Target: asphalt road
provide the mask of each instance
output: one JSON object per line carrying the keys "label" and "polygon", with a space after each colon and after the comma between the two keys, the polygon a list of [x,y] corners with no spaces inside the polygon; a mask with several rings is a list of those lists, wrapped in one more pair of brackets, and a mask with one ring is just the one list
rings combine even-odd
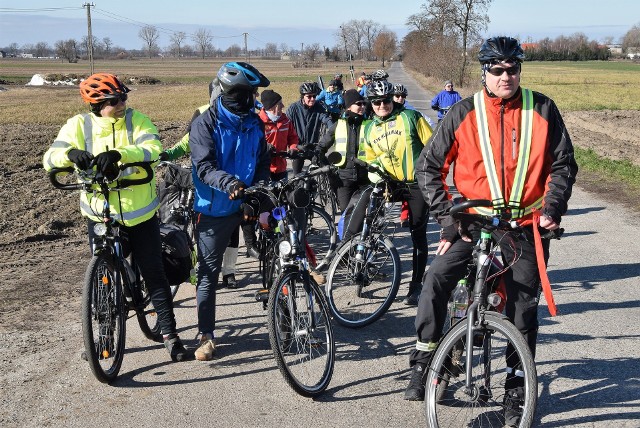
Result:
{"label": "asphalt road", "polygon": [[[19,419],[7,418],[8,426],[188,426],[261,427],[425,427],[423,403],[403,401],[402,394],[408,380],[408,355],[415,342],[413,327],[415,308],[396,302],[379,322],[357,331],[336,326],[337,356],[333,378],[327,391],[315,400],[300,397],[286,385],[276,366],[268,340],[265,312],[252,296],[259,285],[257,263],[240,256],[237,275],[243,287],[238,290],[221,290],[218,295],[218,352],[213,362],[170,363],[164,348],[143,338],[134,319],[128,322],[127,350],[119,379],[111,386],[99,384],[93,377],[86,362],[79,358],[82,349],[80,322],[61,323],[59,333],[65,344],[45,367],[33,367],[33,371],[46,370],[41,379],[23,387],[31,389],[40,406],[22,411]],[[607,203],[577,187],[562,225],[567,230],[563,239],[552,244],[549,273],[560,315],[551,319],[543,301],[540,308],[540,330],[537,360],[540,394],[535,426],[545,427],[640,427],[639,321],[640,229],[621,206]],[[181,336],[194,344],[196,318],[193,286],[183,285],[176,298],[176,312]],[[409,88],[409,101],[420,109],[432,98],[407,76],[397,63],[390,68],[390,81],[405,83]],[[399,296],[406,295],[410,270],[410,240],[405,229],[398,229],[395,242],[403,256],[404,277]],[[438,232],[431,223],[429,233],[430,255],[434,250]],[[20,365],[31,363],[27,354]],[[12,394],[3,386],[1,394]]]}

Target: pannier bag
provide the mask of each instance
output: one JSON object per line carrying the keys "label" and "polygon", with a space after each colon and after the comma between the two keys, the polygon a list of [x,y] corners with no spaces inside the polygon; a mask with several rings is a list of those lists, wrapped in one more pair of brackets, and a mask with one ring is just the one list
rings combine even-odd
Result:
{"label": "pannier bag", "polygon": [[167,169],[163,177],[163,181],[158,184],[158,194],[160,202],[159,212],[160,222],[167,224],[182,224],[184,219],[173,216],[171,211],[179,206],[181,202],[186,200],[188,191],[193,188],[193,184],[192,180],[191,171],[176,164],[168,164]]}
{"label": "pannier bag", "polygon": [[168,224],[160,224],[160,229],[163,252],[163,262],[167,278],[170,285],[178,285],[189,280],[192,263],[191,254],[192,248],[187,234],[177,226]]}

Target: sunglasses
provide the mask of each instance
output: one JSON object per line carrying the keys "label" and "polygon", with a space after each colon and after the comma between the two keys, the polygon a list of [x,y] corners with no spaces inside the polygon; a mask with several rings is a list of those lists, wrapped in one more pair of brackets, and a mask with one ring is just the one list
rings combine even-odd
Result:
{"label": "sunglasses", "polygon": [[128,95],[125,93],[121,93],[123,94],[118,94],[118,97],[107,100],[107,103],[111,106],[115,106],[121,102],[126,102],[128,98]]}
{"label": "sunglasses", "polygon": [[511,67],[506,68],[500,67],[494,67],[487,70],[490,74],[497,77],[502,75],[505,72],[510,76],[516,75],[520,70],[520,66],[513,66]]}
{"label": "sunglasses", "polygon": [[314,94],[305,94],[304,97],[310,99],[316,98],[318,96]]}
{"label": "sunglasses", "polygon": [[372,103],[375,106],[379,106],[384,103],[385,104],[389,104],[392,102],[391,99],[387,98],[383,98],[385,99],[381,99],[373,100]]}
{"label": "sunglasses", "polygon": [[357,106],[362,107],[366,106],[366,102],[362,101],[359,101],[352,103]]}
{"label": "sunglasses", "polygon": [[394,97],[399,98],[406,98],[406,96],[401,94],[395,94]]}

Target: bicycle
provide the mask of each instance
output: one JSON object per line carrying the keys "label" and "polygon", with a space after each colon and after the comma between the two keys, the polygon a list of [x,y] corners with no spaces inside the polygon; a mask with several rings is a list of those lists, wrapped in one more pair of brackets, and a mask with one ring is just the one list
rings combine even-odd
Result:
{"label": "bicycle", "polygon": [[[137,162],[120,165],[117,178],[111,179],[100,173],[81,171],[73,167],[52,169],[49,173],[50,180],[54,187],[63,190],[78,190],[103,194],[105,202],[100,216],[104,221],[95,224],[93,229],[96,236],[93,243],[93,256],[86,270],[82,295],[82,326],[85,351],[82,357],[87,360],[95,377],[102,383],[109,383],[115,380],[121,367],[125,350],[126,322],[129,312],[134,312],[141,330],[147,338],[156,342],[163,342],[163,338],[157,325],[157,316],[150,299],[149,293],[132,256],[125,257],[119,223],[112,217],[109,201],[110,192],[121,191],[130,186],[146,184],[153,180],[153,171],[150,162]],[[142,168],[148,176],[137,179],[120,179],[123,170]],[[69,174],[72,179],[75,175],[81,182],[68,183],[59,181],[58,174]]]}
{"label": "bicycle", "polygon": [[[481,226],[480,238],[474,248],[473,259],[467,277],[475,276],[471,295],[473,299],[466,312],[466,316],[456,322],[450,317],[451,325],[440,341],[431,361],[426,378],[425,403],[427,422],[430,427],[447,426],[503,426],[503,417],[507,371],[524,379],[524,400],[520,427],[530,427],[533,420],[537,399],[537,374],[533,356],[523,335],[498,308],[504,305],[504,299],[497,290],[501,274],[511,265],[503,266],[498,258],[499,244],[492,236],[492,231],[500,230],[510,234],[522,233],[522,229],[514,222],[505,221],[498,215],[488,216],[466,213],[466,209],[476,207],[493,207],[490,200],[468,200],[451,207],[451,217]],[[563,229],[546,233],[545,238],[559,238]]]}
{"label": "bicycle", "polygon": [[273,258],[269,261],[264,259],[262,267],[271,266],[269,273],[278,277],[263,284],[271,288],[265,288],[256,294],[256,300],[265,302],[266,295],[267,322],[270,344],[279,369],[285,380],[296,392],[304,396],[313,397],[323,392],[331,380],[335,359],[335,344],[328,305],[321,289],[310,273],[305,230],[309,209],[313,207],[308,187],[298,183],[308,183],[311,177],[327,172],[331,167],[327,166],[297,176],[290,180],[285,179],[267,184],[254,186],[244,190],[247,197],[262,195],[267,197],[274,206],[268,221],[273,232],[268,241],[270,248],[262,254]]}
{"label": "bicycle", "polygon": [[386,232],[389,225],[393,221],[390,217],[392,202],[392,190],[390,186],[394,179],[382,169],[357,159],[353,159],[355,164],[379,175],[382,179],[378,184],[373,185],[361,232],[342,242],[332,260],[327,276],[326,294],[332,314],[338,323],[346,327],[355,328],[363,327],[372,323],[381,317],[388,309],[396,297],[399,289],[401,276],[401,263],[397,249]]}

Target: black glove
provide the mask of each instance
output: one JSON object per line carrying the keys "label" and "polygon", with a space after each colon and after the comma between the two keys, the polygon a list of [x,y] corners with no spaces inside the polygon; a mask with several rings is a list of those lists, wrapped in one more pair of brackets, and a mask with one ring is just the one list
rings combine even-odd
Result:
{"label": "black glove", "polygon": [[99,154],[95,157],[93,164],[97,167],[100,172],[105,173],[110,173],[114,170],[113,166],[121,159],[121,155],[118,151],[114,150],[110,150]]}
{"label": "black glove", "polygon": [[159,158],[160,161],[166,161],[170,160],[169,154],[166,152],[164,151],[160,153],[158,158]]}
{"label": "black glove", "polygon": [[90,152],[83,150],[76,149],[72,149],[67,153],[68,159],[76,165],[79,169],[84,170],[89,168],[94,157]]}
{"label": "black glove", "polygon": [[249,197],[242,205],[244,219],[250,221],[256,221],[259,215],[260,201],[255,197]]}
{"label": "black glove", "polygon": [[437,111],[439,110],[439,106],[437,105],[432,105],[431,107],[432,109]]}
{"label": "black glove", "polygon": [[440,233],[440,241],[455,242],[459,238],[458,229],[458,223],[457,222],[441,228]]}
{"label": "black glove", "polygon": [[235,200],[240,199],[244,197],[244,190],[248,187],[245,183],[240,180],[234,180],[236,181],[232,182],[229,188],[230,199]]}

